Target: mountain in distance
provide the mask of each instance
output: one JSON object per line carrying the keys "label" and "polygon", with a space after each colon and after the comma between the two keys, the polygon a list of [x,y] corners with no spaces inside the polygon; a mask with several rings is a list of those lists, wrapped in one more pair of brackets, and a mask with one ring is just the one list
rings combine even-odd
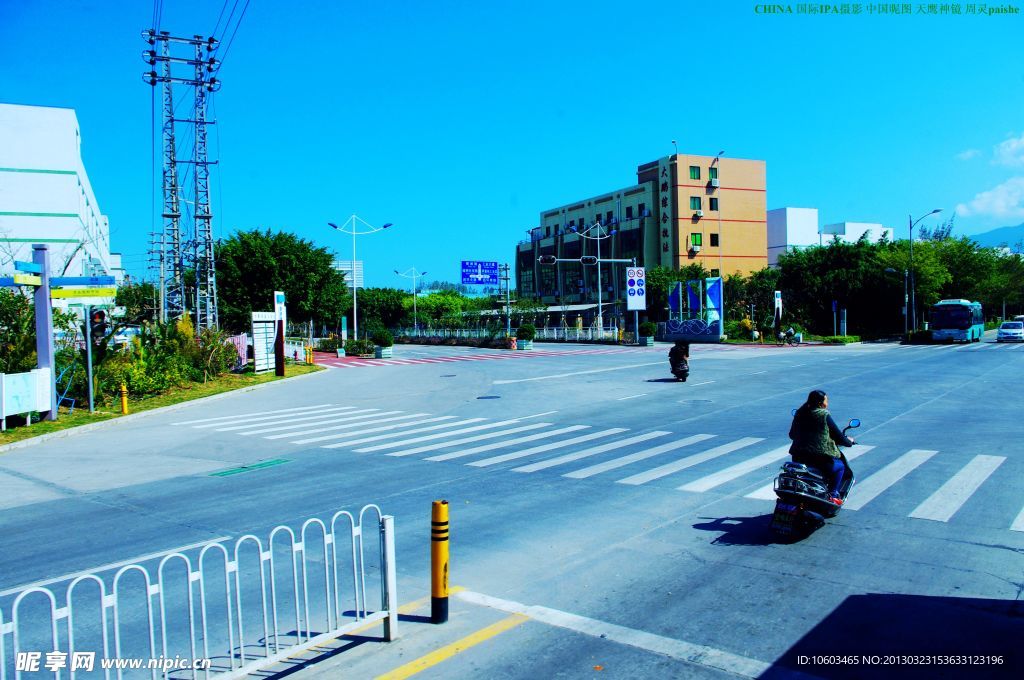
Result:
{"label": "mountain in distance", "polygon": [[1018,242],[1024,241],[1024,223],[1019,225],[1003,227],[977,234],[969,235],[969,238],[977,242],[980,246],[987,247],[995,247],[1006,246],[1013,249]]}

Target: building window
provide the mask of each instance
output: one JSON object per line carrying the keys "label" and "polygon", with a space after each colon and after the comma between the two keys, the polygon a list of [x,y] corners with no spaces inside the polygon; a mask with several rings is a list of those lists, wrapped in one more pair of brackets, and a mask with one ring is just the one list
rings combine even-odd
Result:
{"label": "building window", "polygon": [[545,237],[549,237],[551,234],[551,228],[552,227],[548,226],[546,227],[545,228]]}
{"label": "building window", "polygon": [[632,206],[627,206],[625,210],[625,217],[628,221],[629,220],[633,219],[633,210]]}
{"label": "building window", "polygon": [[709,200],[709,204],[710,210],[715,211],[719,211],[719,199],[716,197],[711,197]]}
{"label": "building window", "polygon": [[645,212],[645,204],[641,202],[638,206],[638,212],[639,216],[643,217]]}
{"label": "building window", "polygon": [[699,166],[689,166],[690,178],[692,180],[700,180],[700,170]]}
{"label": "building window", "polygon": [[690,209],[695,211],[701,209],[701,198],[698,196],[690,196]]}
{"label": "building window", "polygon": [[719,233],[713,233],[709,235],[710,237],[710,247],[719,247]]}
{"label": "building window", "polygon": [[608,211],[606,214],[606,219],[605,224],[608,225],[613,223],[613,211]]}
{"label": "building window", "polygon": [[702,247],[702,234],[698,232],[693,232],[695,233],[691,233],[691,246],[698,247]]}
{"label": "building window", "polygon": [[720,270],[716,268],[710,270],[710,273],[711,277],[716,277],[720,276]]}
{"label": "building window", "polygon": [[718,166],[710,166],[709,169],[709,179],[718,179]]}

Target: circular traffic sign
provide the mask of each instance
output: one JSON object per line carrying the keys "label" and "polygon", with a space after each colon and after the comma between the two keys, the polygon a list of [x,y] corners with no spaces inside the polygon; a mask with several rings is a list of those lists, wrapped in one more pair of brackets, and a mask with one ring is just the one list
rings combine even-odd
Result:
{"label": "circular traffic sign", "polygon": [[645,285],[643,279],[638,279],[636,284],[638,287],[642,287]]}
{"label": "circular traffic sign", "polygon": [[644,289],[642,288],[637,288],[637,294],[640,295],[644,295]]}
{"label": "circular traffic sign", "polygon": [[627,282],[627,286],[631,288],[636,285],[636,280],[633,278],[629,278]]}
{"label": "circular traffic sign", "polygon": [[635,296],[636,294],[636,290],[632,288],[627,289],[628,296]]}

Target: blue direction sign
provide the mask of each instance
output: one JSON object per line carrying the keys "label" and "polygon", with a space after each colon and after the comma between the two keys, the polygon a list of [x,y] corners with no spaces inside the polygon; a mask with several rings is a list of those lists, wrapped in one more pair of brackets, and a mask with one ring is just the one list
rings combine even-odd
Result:
{"label": "blue direction sign", "polygon": [[115,278],[112,276],[106,276],[86,277],[51,277],[50,282],[51,286],[97,286],[102,287],[115,285]]}
{"label": "blue direction sign", "polygon": [[21,261],[15,261],[14,263],[16,271],[34,274],[42,274],[42,266],[36,263]]}
{"label": "blue direction sign", "polygon": [[474,261],[462,261],[462,284],[475,284],[496,286],[499,285],[499,266],[497,262]]}

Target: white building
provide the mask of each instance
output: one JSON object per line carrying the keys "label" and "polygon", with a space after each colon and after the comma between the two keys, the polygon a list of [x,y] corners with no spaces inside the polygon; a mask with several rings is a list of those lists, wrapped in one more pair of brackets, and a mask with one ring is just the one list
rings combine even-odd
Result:
{"label": "white building", "polygon": [[81,134],[74,109],[6,104],[0,103],[0,274],[12,273],[14,260],[32,261],[32,243],[44,243],[50,246],[51,273],[55,276],[88,276],[111,275],[120,283],[124,274],[119,253],[110,253],[109,220],[101,211],[85,170],[81,154]]}
{"label": "white building", "polygon": [[769,266],[777,266],[779,254],[796,249],[828,244],[835,236],[848,243],[855,243],[865,233],[869,241],[876,241],[883,236],[892,239],[894,230],[877,223],[842,222],[826,225],[819,225],[817,209],[784,207],[767,211],[768,258]]}
{"label": "white building", "polygon": [[798,248],[821,244],[819,228],[818,213],[817,208],[802,208],[786,207],[767,211],[767,250],[769,267],[777,265],[779,254]]}
{"label": "white building", "polygon": [[334,269],[344,274],[346,284],[350,289],[353,285],[357,288],[363,288],[363,261],[356,260],[353,274],[353,260],[348,260],[334,259],[332,265]]}

